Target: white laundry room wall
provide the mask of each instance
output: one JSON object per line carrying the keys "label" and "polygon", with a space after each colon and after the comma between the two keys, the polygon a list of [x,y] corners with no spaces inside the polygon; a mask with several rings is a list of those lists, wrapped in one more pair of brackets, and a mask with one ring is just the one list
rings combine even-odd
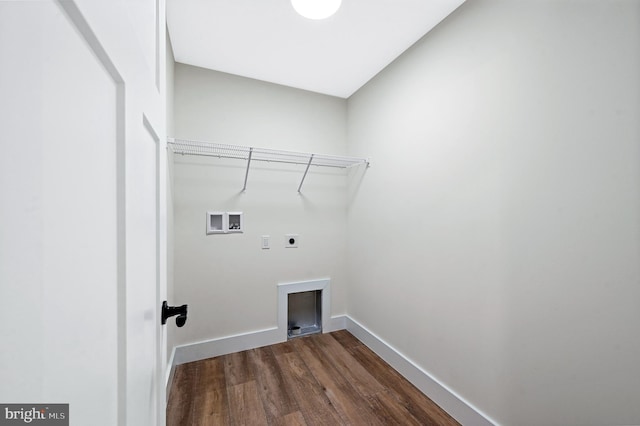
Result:
{"label": "white laundry room wall", "polygon": [[[306,166],[251,162],[246,190],[242,191],[246,169],[246,161],[187,156],[175,154],[173,168],[174,238],[174,304],[189,303],[189,319],[186,326],[174,333],[174,344],[182,345],[267,330],[277,326],[278,283],[331,278],[331,312],[323,314],[323,323],[330,317],[344,314],[346,289],[346,199],[347,177],[344,170],[311,168],[300,193],[296,192]],[[346,100],[290,88],[177,63],[175,67],[174,113],[176,138],[313,153],[342,155],[346,154]],[[208,211],[243,212],[244,233],[218,235],[205,235],[205,216]],[[285,234],[300,235],[298,248],[285,248]],[[270,249],[261,249],[263,235],[270,236]]]}
{"label": "white laundry room wall", "polygon": [[373,165],[362,179],[354,180],[348,214],[348,315],[500,425],[604,425],[640,424],[640,267],[640,1],[538,1],[474,0],[467,2],[348,101],[348,140],[351,155],[369,155]]}

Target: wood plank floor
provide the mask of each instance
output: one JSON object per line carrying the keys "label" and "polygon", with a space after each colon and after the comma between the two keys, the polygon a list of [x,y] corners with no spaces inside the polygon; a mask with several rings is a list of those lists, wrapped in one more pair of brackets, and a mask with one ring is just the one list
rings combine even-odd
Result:
{"label": "wood plank floor", "polygon": [[167,409],[167,426],[243,425],[459,425],[456,421],[347,331],[343,331],[300,337],[284,343],[180,365],[176,369]]}

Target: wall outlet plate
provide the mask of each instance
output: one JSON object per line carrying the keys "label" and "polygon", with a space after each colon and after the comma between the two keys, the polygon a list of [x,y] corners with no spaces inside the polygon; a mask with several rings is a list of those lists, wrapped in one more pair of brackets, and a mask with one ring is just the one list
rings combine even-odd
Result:
{"label": "wall outlet plate", "polygon": [[226,212],[227,220],[226,222],[227,226],[226,232],[231,233],[243,233],[244,228],[243,217],[243,212]]}
{"label": "wall outlet plate", "polygon": [[299,234],[286,234],[285,237],[285,247],[288,248],[298,248],[299,240],[300,238]]}
{"label": "wall outlet plate", "polygon": [[227,218],[226,213],[222,212],[216,212],[208,211],[206,214],[206,235],[215,234],[221,234],[226,232],[227,224]]}
{"label": "wall outlet plate", "polygon": [[206,215],[207,219],[206,228],[206,235],[214,234],[243,233],[244,228],[243,213],[241,212],[226,212],[208,211]]}

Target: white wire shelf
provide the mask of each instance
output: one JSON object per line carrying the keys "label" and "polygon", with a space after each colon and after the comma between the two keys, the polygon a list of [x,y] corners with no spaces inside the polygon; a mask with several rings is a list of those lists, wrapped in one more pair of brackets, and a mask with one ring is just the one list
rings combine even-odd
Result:
{"label": "white wire shelf", "polygon": [[243,146],[179,139],[168,139],[168,146],[174,154],[236,159],[247,161],[243,190],[246,189],[249,170],[252,161],[259,161],[280,163],[299,164],[307,166],[297,191],[300,192],[310,166],[340,168],[344,169],[361,165],[369,166],[369,161],[365,158],[316,154]]}

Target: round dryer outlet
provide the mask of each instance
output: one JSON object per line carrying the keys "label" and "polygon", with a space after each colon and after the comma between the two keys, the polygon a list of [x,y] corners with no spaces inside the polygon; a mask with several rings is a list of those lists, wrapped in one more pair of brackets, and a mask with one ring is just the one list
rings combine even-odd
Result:
{"label": "round dryer outlet", "polygon": [[298,234],[286,234],[285,237],[285,247],[288,248],[297,248],[299,243],[299,238],[300,238]]}

